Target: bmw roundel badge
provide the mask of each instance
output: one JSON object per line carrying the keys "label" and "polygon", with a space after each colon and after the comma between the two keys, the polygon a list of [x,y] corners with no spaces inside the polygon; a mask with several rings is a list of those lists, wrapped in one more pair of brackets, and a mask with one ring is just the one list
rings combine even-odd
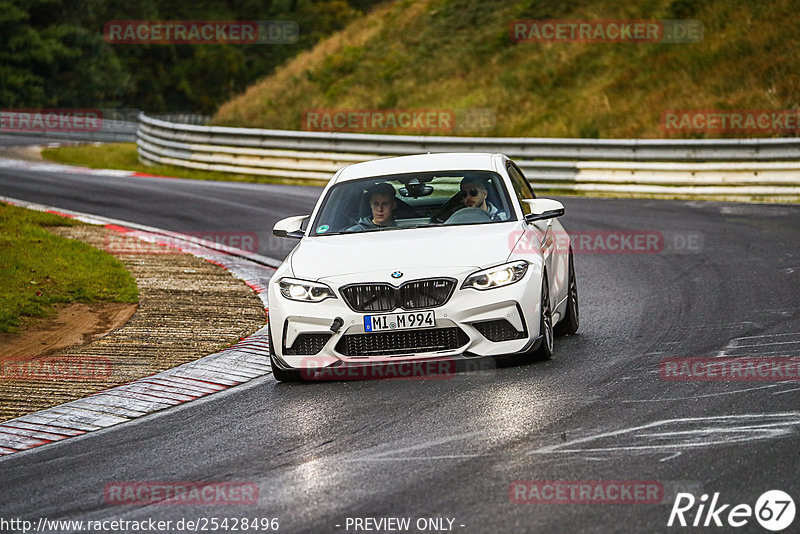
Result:
{"label": "bmw roundel badge", "polygon": [[391,274],[392,278],[396,278],[394,279],[401,278],[403,275],[403,273],[399,271],[396,271]]}

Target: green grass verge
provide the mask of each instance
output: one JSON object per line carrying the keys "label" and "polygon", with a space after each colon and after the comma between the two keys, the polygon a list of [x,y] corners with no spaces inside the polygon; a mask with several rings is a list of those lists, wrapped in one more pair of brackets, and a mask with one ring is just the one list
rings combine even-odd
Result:
{"label": "green grass verge", "polygon": [[109,254],[78,241],[54,235],[46,230],[46,226],[68,226],[80,223],[56,215],[14,207],[0,202],[0,270],[3,274],[0,278],[0,332],[15,332],[27,318],[52,316],[55,312],[53,305],[59,303],[108,301],[134,303],[138,301],[138,291],[134,278],[117,259]]}
{"label": "green grass verge", "polygon": [[139,161],[135,143],[119,143],[115,144],[94,145],[90,144],[43,149],[42,155],[46,160],[72,165],[77,165],[94,168],[126,170],[171,177],[204,180],[301,185],[323,186],[327,184],[327,180],[302,179],[292,179],[189,169],[175,166],[163,165],[152,166],[143,164]]}

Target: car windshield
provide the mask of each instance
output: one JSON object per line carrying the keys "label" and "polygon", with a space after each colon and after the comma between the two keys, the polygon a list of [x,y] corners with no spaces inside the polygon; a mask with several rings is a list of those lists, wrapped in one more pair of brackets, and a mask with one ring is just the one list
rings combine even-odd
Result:
{"label": "car windshield", "polygon": [[344,182],[330,189],[313,224],[311,235],[316,236],[449,225],[497,223],[516,219],[505,187],[499,175],[488,171],[446,171],[381,176]]}

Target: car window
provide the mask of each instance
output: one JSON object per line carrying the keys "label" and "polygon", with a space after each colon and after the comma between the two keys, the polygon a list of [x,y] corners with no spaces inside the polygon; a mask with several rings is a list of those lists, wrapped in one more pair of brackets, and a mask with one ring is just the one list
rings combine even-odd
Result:
{"label": "car window", "polygon": [[521,200],[526,199],[532,199],[536,198],[534,193],[529,183],[522,172],[513,162],[508,162],[507,169],[510,177],[516,194],[519,199],[524,214],[532,213],[529,205]]}
{"label": "car window", "polygon": [[496,173],[488,171],[445,171],[381,176],[343,182],[330,188],[312,225],[311,235],[316,236],[384,230],[399,230],[413,228],[460,224],[487,224],[516,220],[510,196],[501,177]]}

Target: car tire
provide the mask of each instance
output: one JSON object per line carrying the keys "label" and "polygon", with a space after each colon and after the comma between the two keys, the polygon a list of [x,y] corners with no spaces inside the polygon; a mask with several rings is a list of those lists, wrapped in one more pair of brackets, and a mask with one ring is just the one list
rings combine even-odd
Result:
{"label": "car tire", "polygon": [[296,370],[286,370],[280,369],[276,363],[275,354],[273,347],[273,342],[271,332],[271,327],[268,331],[269,353],[272,372],[275,379],[280,382],[295,382],[302,381],[301,371]]}
{"label": "car tire", "polygon": [[554,350],[554,333],[552,321],[552,309],[549,296],[549,286],[547,277],[545,272],[542,284],[540,311],[540,333],[541,339],[537,349],[530,354],[534,360],[548,360],[552,357]]}
{"label": "car tire", "polygon": [[572,251],[570,250],[569,256],[568,279],[568,292],[567,305],[564,318],[555,325],[555,331],[556,335],[567,335],[576,333],[579,327],[579,309],[577,288]]}

